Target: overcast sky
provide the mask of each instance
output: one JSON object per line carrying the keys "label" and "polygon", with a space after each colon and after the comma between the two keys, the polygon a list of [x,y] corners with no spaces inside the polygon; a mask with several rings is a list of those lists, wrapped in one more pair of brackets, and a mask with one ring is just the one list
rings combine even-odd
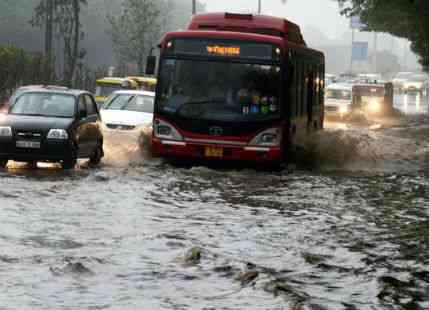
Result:
{"label": "overcast sky", "polygon": [[[337,2],[333,0],[287,0],[286,5],[283,5],[281,0],[262,0],[262,14],[281,16],[287,18],[294,22],[298,23],[303,29],[308,26],[317,27],[329,37],[336,37],[340,36],[347,30],[348,22],[344,17],[340,16]],[[245,12],[257,12],[258,0],[200,0],[207,5],[207,11],[211,12],[216,11]]]}

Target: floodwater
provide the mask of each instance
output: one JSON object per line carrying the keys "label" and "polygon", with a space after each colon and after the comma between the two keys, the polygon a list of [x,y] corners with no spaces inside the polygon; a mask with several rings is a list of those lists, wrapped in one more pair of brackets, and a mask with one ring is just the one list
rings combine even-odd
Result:
{"label": "floodwater", "polygon": [[0,171],[0,309],[254,309],[429,309],[429,117],[421,114],[428,107],[423,100],[417,103],[415,98],[398,98],[395,106],[413,115],[376,124],[352,125],[329,123],[325,132],[303,140],[296,161],[282,171],[264,172],[249,169],[212,169],[205,167],[174,167],[167,163],[150,158],[139,146],[147,147],[148,141],[130,133],[107,134],[106,157],[100,168],[88,168],[84,162],[73,172],[63,172],[57,166],[40,165],[36,170],[12,163],[7,170]]}

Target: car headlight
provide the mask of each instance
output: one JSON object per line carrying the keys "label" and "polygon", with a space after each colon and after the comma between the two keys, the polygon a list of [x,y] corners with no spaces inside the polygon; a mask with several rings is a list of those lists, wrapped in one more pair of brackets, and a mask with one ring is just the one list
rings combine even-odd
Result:
{"label": "car headlight", "polygon": [[347,106],[340,106],[339,109],[340,114],[345,114],[349,112],[349,107]]}
{"label": "car headlight", "polygon": [[164,121],[157,119],[156,119],[154,123],[154,133],[155,137],[165,139],[177,141],[183,141],[183,137],[182,136],[175,127],[168,123]]}
{"label": "car headlight", "polygon": [[12,137],[12,128],[9,126],[4,126],[0,127],[0,137]]}
{"label": "car headlight", "polygon": [[279,128],[271,128],[269,129],[264,131],[260,133],[251,140],[249,144],[251,146],[261,146],[276,147],[280,146],[281,140],[281,132]]}
{"label": "car headlight", "polygon": [[67,131],[63,129],[51,129],[48,134],[47,137],[49,139],[66,140],[69,138]]}

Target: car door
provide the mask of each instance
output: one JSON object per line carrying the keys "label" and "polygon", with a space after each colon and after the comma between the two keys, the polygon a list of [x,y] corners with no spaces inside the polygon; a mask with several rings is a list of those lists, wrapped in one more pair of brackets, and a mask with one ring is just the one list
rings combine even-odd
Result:
{"label": "car door", "polygon": [[100,134],[100,130],[98,121],[99,119],[98,110],[96,104],[91,95],[88,94],[84,95],[86,104],[87,114],[87,119],[88,141],[88,147],[91,155],[94,153],[98,144]]}
{"label": "car door", "polygon": [[77,131],[77,139],[78,143],[79,151],[78,153],[79,157],[84,157],[88,156],[90,151],[88,143],[89,138],[88,135],[88,126],[89,122],[88,120],[86,103],[84,95],[80,95],[78,101],[78,113],[79,123]]}

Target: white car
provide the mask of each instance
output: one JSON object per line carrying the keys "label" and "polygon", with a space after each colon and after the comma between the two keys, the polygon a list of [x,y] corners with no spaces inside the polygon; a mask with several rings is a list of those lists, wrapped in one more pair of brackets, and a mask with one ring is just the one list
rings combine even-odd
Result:
{"label": "white car", "polygon": [[121,130],[132,130],[140,126],[152,125],[155,93],[146,91],[122,90],[121,91],[117,91],[111,94],[102,107],[100,111],[102,121],[108,129]]}
{"label": "white car", "polygon": [[407,92],[422,92],[424,87],[424,83],[428,80],[428,75],[421,73],[423,74],[415,74],[409,77],[407,81],[404,82],[403,86],[403,90]]}
{"label": "white car", "polygon": [[406,83],[407,82],[409,77],[413,75],[413,72],[399,72],[392,81],[395,90],[403,91],[404,87],[404,83]]}
{"label": "white car", "polygon": [[325,116],[336,116],[343,117],[350,113],[353,110],[351,109],[353,100],[352,95],[352,85],[345,83],[336,83],[330,85],[326,87],[325,94]]}

